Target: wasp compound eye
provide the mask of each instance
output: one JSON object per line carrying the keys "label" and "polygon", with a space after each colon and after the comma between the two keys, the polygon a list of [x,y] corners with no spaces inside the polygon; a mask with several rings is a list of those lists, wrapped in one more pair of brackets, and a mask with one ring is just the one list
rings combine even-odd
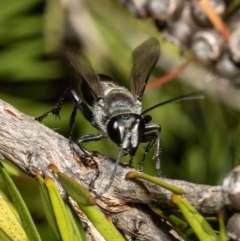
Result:
{"label": "wasp compound eye", "polygon": [[144,121],[142,117],[140,117],[136,120],[138,125],[137,124],[138,128],[138,132],[137,130],[138,135],[138,139],[141,140],[141,139],[144,134],[145,129],[145,125]]}
{"label": "wasp compound eye", "polygon": [[111,118],[107,126],[107,132],[111,140],[117,144],[120,145],[122,141],[124,128],[121,124],[121,118],[118,116],[113,116],[115,117]]}

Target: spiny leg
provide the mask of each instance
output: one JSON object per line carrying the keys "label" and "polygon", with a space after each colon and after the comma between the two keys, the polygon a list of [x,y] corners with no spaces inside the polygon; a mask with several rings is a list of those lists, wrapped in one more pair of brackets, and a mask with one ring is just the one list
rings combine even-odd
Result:
{"label": "spiny leg", "polygon": [[129,165],[131,167],[133,167],[133,159],[134,155],[130,154]]}
{"label": "spiny leg", "polygon": [[92,112],[86,104],[82,100],[78,95],[72,88],[68,88],[63,94],[53,109],[45,113],[39,117],[35,118],[36,120],[41,121],[49,115],[54,115],[58,117],[60,120],[60,112],[64,102],[67,96],[69,96],[73,102],[74,104],[74,108],[71,115],[70,120],[70,130],[69,139],[71,139],[73,131],[73,127],[75,122],[76,112],[77,114],[77,109],[79,109],[85,118],[94,126],[93,119],[93,114]]}
{"label": "spiny leg", "polygon": [[159,178],[160,177],[162,176],[161,165],[160,159],[161,145],[160,133],[158,133],[158,137],[156,141],[155,154],[153,158],[154,159],[156,160],[156,167],[158,174]]}
{"label": "spiny leg", "polygon": [[[131,152],[127,152],[124,154],[122,155],[124,156],[129,154],[130,155],[129,164],[130,167],[133,167],[133,159],[138,148],[139,144],[138,142],[137,148],[136,146],[134,149],[131,149]],[[147,124],[148,126],[148,124],[152,119],[153,118],[149,115],[145,115],[143,116],[142,116],[145,124],[145,128]],[[145,141],[147,142],[151,141],[149,140]],[[143,131],[147,131],[149,130],[145,130]]]}
{"label": "spiny leg", "polygon": [[[77,143],[81,149],[81,144],[84,143],[89,142],[98,141],[102,139],[107,137],[107,135],[103,134],[88,134],[90,135],[85,135],[81,137],[77,140]],[[83,151],[85,150],[83,149],[82,149]]]}
{"label": "spiny leg", "polygon": [[94,116],[93,113],[87,105],[78,95],[72,88],[70,89],[69,89],[68,93],[71,99],[74,103],[76,107],[80,110],[83,116],[95,127],[95,124],[93,120]]}
{"label": "spiny leg", "polygon": [[153,157],[153,159],[156,159],[156,168],[158,172],[158,175],[161,176],[160,157],[160,136],[161,126],[157,124],[146,124],[145,127],[145,132],[151,131],[154,130],[154,131],[155,132],[145,133],[141,141],[142,142],[148,142],[148,144],[145,148],[143,156],[140,162],[140,170],[142,173],[143,169],[143,166],[145,158],[150,149],[155,145],[155,153]]}
{"label": "spiny leg", "polygon": [[148,142],[148,144],[144,149],[144,151],[141,161],[139,162],[140,166],[140,172],[143,172],[143,167],[145,158],[150,149],[152,148],[156,141],[158,137],[157,134],[159,133],[155,132],[151,132],[153,133],[148,133],[144,135],[141,141],[142,142]]}
{"label": "spiny leg", "polygon": [[90,135],[85,135],[81,137],[77,140],[77,144],[79,145],[83,143],[97,141],[107,137],[107,135],[103,134],[88,134]]}
{"label": "spiny leg", "polygon": [[[138,146],[131,153],[129,153],[130,154],[129,165],[130,167],[133,167],[133,159],[138,148]],[[127,154],[128,154],[128,153]]]}
{"label": "spiny leg", "polygon": [[66,98],[69,94],[69,92],[71,89],[72,88],[68,88],[63,94],[52,110],[46,112],[42,115],[34,119],[36,119],[36,120],[41,122],[44,119],[49,115],[54,115],[60,119],[60,115],[59,115],[63,104]]}
{"label": "spiny leg", "polygon": [[[80,145],[83,143],[89,142],[98,141],[102,139],[107,137],[107,135],[103,134],[88,134],[90,135],[86,135],[81,137],[77,140],[77,144],[81,147]],[[92,160],[95,164],[97,168],[95,177],[91,180],[90,185],[89,184],[90,189],[93,189],[94,184],[96,180],[99,176],[100,173],[99,168],[97,163],[94,159],[93,156],[94,154],[90,156]],[[83,149],[82,149],[83,151],[85,150]]]}
{"label": "spiny leg", "polygon": [[70,127],[69,136],[69,140],[71,141],[72,136],[73,132],[73,127],[74,125],[77,112],[77,107],[75,104],[70,118],[69,127]]}

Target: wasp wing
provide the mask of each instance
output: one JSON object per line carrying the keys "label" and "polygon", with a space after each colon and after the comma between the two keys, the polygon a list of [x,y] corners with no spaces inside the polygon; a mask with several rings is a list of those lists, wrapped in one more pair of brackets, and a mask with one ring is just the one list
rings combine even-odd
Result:
{"label": "wasp wing", "polygon": [[103,98],[103,92],[99,76],[94,71],[91,67],[91,66],[87,58],[83,54],[80,56],[76,55],[72,50],[69,50],[64,52],[64,55],[66,59],[76,71],[80,74],[83,79],[87,84],[91,90],[93,95],[96,100]]}
{"label": "wasp wing", "polygon": [[147,83],[152,70],[156,64],[159,58],[160,54],[160,46],[158,40],[155,38],[150,38],[144,42],[136,48],[134,50],[132,54],[133,63],[133,67],[130,74],[131,90],[132,93],[134,97],[140,100],[141,100]]}
{"label": "wasp wing", "polygon": [[[84,99],[88,104],[88,105],[93,106],[94,103],[96,99],[94,97],[92,93],[91,89],[86,81],[81,81],[79,88],[80,87],[81,94]],[[101,82],[102,87],[103,86],[106,85],[107,82],[109,87],[110,85],[115,86],[119,84],[115,81],[115,80],[108,76],[104,74],[97,74]]]}

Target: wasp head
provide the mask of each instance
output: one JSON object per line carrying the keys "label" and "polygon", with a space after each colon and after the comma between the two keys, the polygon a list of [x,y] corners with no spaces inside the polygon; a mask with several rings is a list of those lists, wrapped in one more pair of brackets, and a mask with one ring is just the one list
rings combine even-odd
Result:
{"label": "wasp head", "polygon": [[123,149],[129,153],[133,152],[137,147],[144,133],[145,124],[143,119],[140,115],[131,113],[132,114],[128,113],[129,114],[124,114],[113,116],[107,124],[107,132],[111,140],[120,146],[121,145]]}

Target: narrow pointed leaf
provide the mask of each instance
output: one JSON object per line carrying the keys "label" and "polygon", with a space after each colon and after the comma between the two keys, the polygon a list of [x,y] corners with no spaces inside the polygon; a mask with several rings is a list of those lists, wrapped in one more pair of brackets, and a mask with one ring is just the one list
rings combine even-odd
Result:
{"label": "narrow pointed leaf", "polygon": [[224,216],[223,211],[220,211],[218,215],[219,225],[219,234],[218,241],[223,241],[227,240],[226,228],[225,225],[224,220]]}
{"label": "narrow pointed leaf", "polygon": [[58,190],[55,185],[53,181],[50,177],[46,177],[45,180],[45,184],[47,188],[50,199],[52,206],[54,214],[59,231],[62,241],[75,241],[76,239],[74,234],[73,229],[68,213],[66,209],[66,206],[60,195]]}
{"label": "narrow pointed leaf", "polygon": [[12,16],[17,16],[23,11],[27,11],[32,8],[32,7],[40,2],[40,0],[36,0],[30,1],[26,0],[18,1],[14,2],[14,4],[9,4],[9,1],[5,0],[1,0],[0,3],[0,9],[4,10],[5,11],[1,11],[0,20],[0,22],[4,22],[10,18],[14,17]]}
{"label": "narrow pointed leaf", "polygon": [[13,240],[9,238],[6,234],[6,232],[5,234],[1,228],[0,229],[0,240],[3,241],[13,241]]}
{"label": "narrow pointed leaf", "polygon": [[132,171],[128,173],[127,174],[125,178],[128,179],[126,180],[137,178],[146,180],[151,182],[162,187],[171,191],[176,194],[182,195],[185,192],[180,188],[178,187],[168,183],[159,178],[151,176],[141,173],[133,171]]}
{"label": "narrow pointed leaf", "polygon": [[213,229],[211,227],[199,212],[190,204],[184,199],[177,195],[173,194],[171,198],[171,201],[179,208],[186,219],[186,220],[192,228],[195,233],[199,239],[201,241],[215,241],[217,240],[217,236]]}
{"label": "narrow pointed leaf", "polygon": [[54,173],[58,175],[58,178],[66,192],[76,201],[78,205],[82,210],[95,227],[101,234],[105,239],[107,241],[125,241],[126,239],[124,238],[113,224],[107,220],[105,216],[94,206],[95,202],[95,201],[92,197],[89,192],[86,188],[82,186],[70,177],[69,177],[62,173],[60,173],[57,167],[53,165],[49,165],[48,168],[50,168]]}
{"label": "narrow pointed leaf", "polygon": [[39,174],[38,172],[36,175],[36,177],[39,182],[40,195],[44,210],[47,220],[52,230],[55,234],[58,240],[60,240],[60,235],[55,217],[53,210],[48,192],[48,191],[45,185],[44,180]]}
{"label": "narrow pointed leaf", "polygon": [[105,239],[107,241],[126,241],[126,240],[112,223],[108,221],[104,215],[94,206],[86,206],[78,204],[82,210],[95,227],[101,234]]}
{"label": "narrow pointed leaf", "polygon": [[150,207],[153,212],[167,220],[172,226],[173,229],[186,241],[191,241],[192,239],[191,237],[194,233],[187,222],[178,216],[174,214],[174,211],[167,211],[159,209],[159,208],[152,204],[147,205]]}
{"label": "narrow pointed leaf", "polygon": [[25,231],[27,235],[31,241],[41,241],[40,235],[39,234],[34,223],[25,203],[15,185],[1,163],[0,164],[0,172],[4,181],[5,182],[10,196],[18,213]]}
{"label": "narrow pointed leaf", "polygon": [[[107,241],[125,241],[126,239],[124,238],[113,224],[107,220],[105,216],[94,206],[95,202],[95,201],[91,196],[88,190],[71,178],[62,173],[60,173],[56,168],[54,172],[58,175],[59,180],[67,193],[70,196],[75,200],[81,209],[105,239]],[[52,171],[55,168],[51,167]]]}
{"label": "narrow pointed leaf", "polygon": [[78,241],[87,241],[87,240],[86,236],[85,231],[79,218],[77,214],[73,208],[71,204],[67,204],[66,206],[70,217],[74,232],[75,235]]}
{"label": "narrow pointed leaf", "polygon": [[94,199],[91,195],[88,190],[78,183],[73,179],[62,173],[58,172],[57,174],[60,182],[65,190],[68,194],[70,196],[79,204],[82,206],[83,205],[87,206],[91,205],[95,205],[96,203]]}
{"label": "narrow pointed leaf", "polygon": [[18,220],[4,199],[0,196],[0,230],[4,232],[2,233],[0,233],[1,241],[5,239],[6,240],[19,241],[17,240],[25,241],[29,241],[29,240],[26,234]]}

